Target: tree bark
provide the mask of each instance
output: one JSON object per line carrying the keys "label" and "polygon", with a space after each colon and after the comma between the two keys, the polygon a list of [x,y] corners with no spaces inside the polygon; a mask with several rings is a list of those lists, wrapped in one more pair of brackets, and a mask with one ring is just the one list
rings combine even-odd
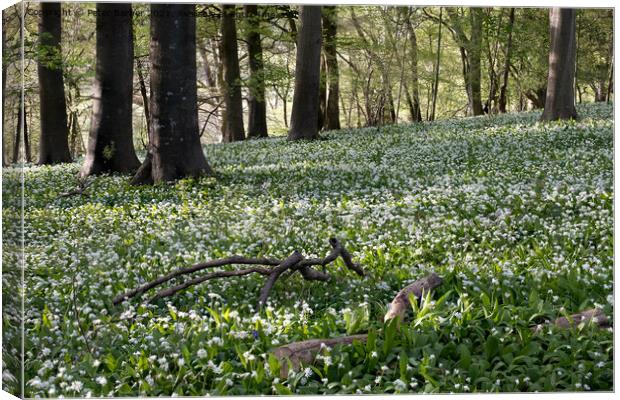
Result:
{"label": "tree bark", "polygon": [[422,117],[420,108],[418,74],[418,50],[416,34],[411,22],[411,14],[406,19],[407,30],[409,35],[411,56],[412,80],[412,102],[411,115],[413,123],[422,121]]}
{"label": "tree bark", "polygon": [[5,10],[2,10],[2,77],[2,143],[2,166],[7,166],[8,164],[5,154],[6,145],[6,141],[5,128],[5,121],[4,117],[5,113],[6,85],[7,79],[7,68],[8,62],[6,49],[7,45],[6,34],[6,29],[7,21],[5,18]]}
{"label": "tree bark", "polygon": [[440,7],[439,22],[437,44],[436,56],[436,60],[434,68],[434,75],[432,95],[432,103],[431,112],[429,117],[429,121],[434,121],[435,119],[436,106],[438,91],[439,82],[440,64],[441,49],[442,29],[443,22],[442,21],[443,8]]}
{"label": "tree bark", "polygon": [[25,163],[30,163],[32,160],[30,140],[29,136],[28,123],[28,119],[27,106],[24,100],[23,109],[23,130]]}
{"label": "tree bark", "polygon": [[551,38],[551,48],[549,56],[549,71],[545,107],[541,117],[543,121],[561,120],[578,118],[574,103],[574,87],[576,44],[575,30],[576,20],[576,9],[552,8],[549,15]]}
{"label": "tree bark", "polygon": [[483,115],[483,110],[481,96],[481,68],[482,28],[483,18],[482,9],[473,7],[469,11],[469,24],[471,29],[471,33],[469,39],[466,35],[460,18],[455,9],[446,8],[451,21],[451,29],[456,41],[459,45],[463,67],[462,69],[468,98],[468,115]]}
{"label": "tree bark", "polygon": [[502,85],[500,89],[499,102],[499,109],[500,113],[506,113],[507,99],[507,90],[509,74],[511,53],[512,51],[512,34],[514,25],[515,15],[515,8],[511,8],[509,18],[508,32],[508,36],[505,55],[505,62],[504,66],[503,73]]}
{"label": "tree bark", "polygon": [[300,25],[297,37],[297,52],[296,61],[295,84],[290,129],[288,133],[288,140],[306,139],[310,140],[319,138],[318,127],[320,69],[321,37],[321,6],[302,6],[300,13]]}
{"label": "tree bark", "polygon": [[324,6],[322,16],[323,28],[325,39],[324,48],[327,71],[328,93],[324,124],[325,130],[338,130],[341,128],[339,110],[339,98],[340,94],[339,87],[339,71],[337,57],[336,39],[337,33],[337,10],[335,6]]}
{"label": "tree bark", "polygon": [[245,134],[243,122],[243,113],[241,93],[241,84],[237,40],[236,24],[235,19],[236,9],[236,5],[222,5],[221,28],[221,50],[220,54],[224,71],[224,88],[225,110],[224,119],[225,119],[222,142],[231,142],[240,141],[245,139]]}
{"label": "tree bark", "polygon": [[39,42],[41,51],[38,60],[38,70],[40,105],[40,127],[39,164],[52,164],[71,161],[68,139],[68,130],[66,105],[62,67],[61,40],[61,3],[40,3],[41,16],[39,22]]}
{"label": "tree bark", "polygon": [[468,48],[469,74],[469,80],[470,86],[469,90],[470,94],[470,112],[474,115],[483,115],[483,110],[481,98],[481,60],[482,38],[482,26],[483,18],[482,9],[478,8],[470,8],[471,29],[472,27],[471,39]]}
{"label": "tree bark", "polygon": [[248,47],[248,53],[250,73],[249,98],[248,137],[256,138],[268,136],[266,116],[265,88],[264,75],[264,68],[261,39],[260,30],[260,19],[257,5],[244,5],[244,10],[248,28],[246,39]]}
{"label": "tree bark", "polygon": [[23,101],[22,94],[21,90],[18,94],[19,98],[18,103],[17,118],[17,122],[15,128],[15,135],[13,143],[13,147],[12,162],[15,164],[20,162],[19,156],[20,154],[21,134],[22,130],[23,110]]}
{"label": "tree bark", "polygon": [[147,137],[150,131],[150,118],[149,101],[146,84],[142,70],[142,64],[139,60],[137,67],[138,79],[140,90],[141,95],[143,103],[144,114],[146,123]]}
{"label": "tree bark", "polygon": [[87,153],[80,172],[81,177],[111,172],[134,173],[140,165],[134,149],[133,140],[132,108],[133,88],[133,56],[132,7],[130,3],[97,3],[96,32],[96,71],[93,95],[93,104]]}
{"label": "tree bark", "polygon": [[198,124],[196,70],[196,31],[195,6],[190,4],[170,4],[152,3],[151,8],[150,33],[151,37],[150,52],[150,73],[151,91],[150,108],[151,116],[150,149],[149,154],[132,180],[133,184],[168,182],[185,177],[196,177],[213,173],[205,158],[200,142]]}
{"label": "tree bark", "polygon": [[319,132],[323,129],[325,116],[327,105],[327,68],[324,54],[321,54],[320,71],[319,97],[318,127]]}

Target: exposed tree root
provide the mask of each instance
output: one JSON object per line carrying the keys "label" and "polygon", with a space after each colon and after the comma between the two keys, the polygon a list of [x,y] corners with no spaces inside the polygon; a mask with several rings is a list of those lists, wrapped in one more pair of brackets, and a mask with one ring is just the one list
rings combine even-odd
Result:
{"label": "exposed tree root", "polygon": [[157,292],[149,301],[150,302],[173,295],[191,286],[213,279],[247,275],[253,273],[257,273],[268,277],[266,282],[259,295],[259,307],[263,307],[275,283],[282,274],[287,271],[293,272],[298,271],[305,280],[312,280],[327,281],[330,277],[327,273],[318,271],[311,267],[318,266],[323,267],[341,257],[346,267],[361,276],[365,275],[359,264],[353,262],[349,253],[336,238],[330,238],[329,243],[333,248],[325,258],[304,258],[298,251],[294,251],[290,256],[283,260],[264,258],[248,258],[240,256],[232,256],[227,258],[214,260],[203,263],[199,263],[186,268],[178,269],[166,275],[157,278],[137,288],[116,296],[113,300],[113,304],[117,305],[125,300],[138,296],[153,288],[178,277],[205,269],[220,267],[228,265],[260,265],[274,267],[269,269],[258,267],[228,271],[218,271],[196,278]]}

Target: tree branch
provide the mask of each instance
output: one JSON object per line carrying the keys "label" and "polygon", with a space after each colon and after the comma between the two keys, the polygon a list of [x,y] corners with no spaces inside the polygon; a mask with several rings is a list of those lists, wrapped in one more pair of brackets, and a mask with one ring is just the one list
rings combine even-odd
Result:
{"label": "tree branch", "polygon": [[305,259],[297,250],[284,260],[265,258],[248,258],[236,255],[226,258],[195,264],[189,267],[178,269],[155,279],[137,288],[118,295],[113,300],[113,304],[117,305],[125,300],[138,296],[153,288],[180,276],[206,269],[220,267],[228,265],[263,265],[275,267],[270,269],[260,268],[251,268],[229,271],[218,271],[199,277],[160,291],[148,301],[152,302],[161,298],[170,296],[191,286],[213,279],[247,275],[251,273],[258,273],[269,277],[259,296],[259,307],[263,306],[273,286],[282,273],[288,270],[292,272],[298,271],[304,279],[309,280],[327,281],[331,277],[324,272],[317,271],[311,266],[320,266],[324,267],[341,256],[346,267],[361,276],[365,275],[359,264],[353,262],[349,253],[336,238],[330,238],[329,242],[333,250],[324,258],[315,258]]}

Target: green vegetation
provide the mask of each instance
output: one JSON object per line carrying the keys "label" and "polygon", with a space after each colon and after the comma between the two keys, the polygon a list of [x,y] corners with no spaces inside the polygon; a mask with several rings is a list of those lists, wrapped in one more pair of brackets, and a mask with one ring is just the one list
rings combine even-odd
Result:
{"label": "green vegetation", "polygon": [[[582,325],[566,331],[550,327],[535,335],[529,327],[556,317],[596,306],[612,317],[613,235],[613,105],[599,103],[577,107],[581,120],[539,124],[537,112],[330,132],[320,141],[295,143],[276,138],[206,146],[205,152],[218,177],[133,188],[125,176],[99,176],[83,195],[58,198],[58,194],[74,188],[80,163],[25,168],[25,376],[27,396],[87,396],[279,394],[613,390],[613,336],[611,330]],[[309,256],[324,256],[329,236],[338,236],[368,273],[363,280],[344,268],[341,261],[331,266],[332,280],[326,283],[304,281],[295,275],[277,282],[265,311],[256,312],[256,299],[264,279],[252,276],[200,284],[168,300],[146,306],[134,301],[113,307],[112,297],[164,273],[189,264],[230,255],[286,257],[294,248]],[[283,380],[278,376],[279,364],[268,352],[278,345],[304,339],[333,337],[369,331],[369,343],[336,348]],[[382,319],[389,301],[404,285],[433,271],[444,277],[444,284],[414,310],[408,326],[384,326]],[[12,197],[19,193],[18,169],[4,169],[4,232],[18,230],[19,207]],[[4,343],[17,343],[16,331],[5,331]],[[3,265],[12,265],[15,255],[5,250]]]}

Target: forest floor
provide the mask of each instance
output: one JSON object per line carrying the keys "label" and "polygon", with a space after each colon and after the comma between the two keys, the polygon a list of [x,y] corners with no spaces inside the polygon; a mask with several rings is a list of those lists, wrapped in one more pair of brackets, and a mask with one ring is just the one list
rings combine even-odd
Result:
{"label": "forest floor", "polygon": [[[582,325],[573,329],[544,328],[542,333],[532,334],[531,325],[596,306],[613,318],[613,106],[600,104],[579,106],[579,122],[540,124],[536,112],[332,132],[313,143],[292,143],[279,138],[206,146],[205,151],[218,176],[157,187],[130,187],[126,176],[99,176],[83,195],[57,197],[75,186],[79,164],[25,168],[25,396],[192,395],[353,393],[566,391],[613,390],[613,329]],[[146,306],[136,298],[113,307],[113,297],[181,266],[234,254],[286,258],[295,248],[306,256],[322,257],[329,252],[328,237],[337,236],[367,272],[363,279],[350,272],[340,260],[326,268],[333,276],[329,282],[307,282],[296,274],[276,282],[265,310],[257,312],[257,298],[265,278],[255,275],[207,282]],[[20,306],[11,287],[20,276],[15,266],[19,223],[17,171],[9,169],[3,173],[4,322],[5,388],[15,385],[16,348],[19,343],[19,327],[9,314]],[[377,340],[331,349],[310,365],[281,379],[278,362],[269,352],[279,345],[305,339],[334,337],[370,331]],[[382,317],[390,300],[403,286],[431,272],[439,274],[445,282],[397,334],[384,327]]]}

